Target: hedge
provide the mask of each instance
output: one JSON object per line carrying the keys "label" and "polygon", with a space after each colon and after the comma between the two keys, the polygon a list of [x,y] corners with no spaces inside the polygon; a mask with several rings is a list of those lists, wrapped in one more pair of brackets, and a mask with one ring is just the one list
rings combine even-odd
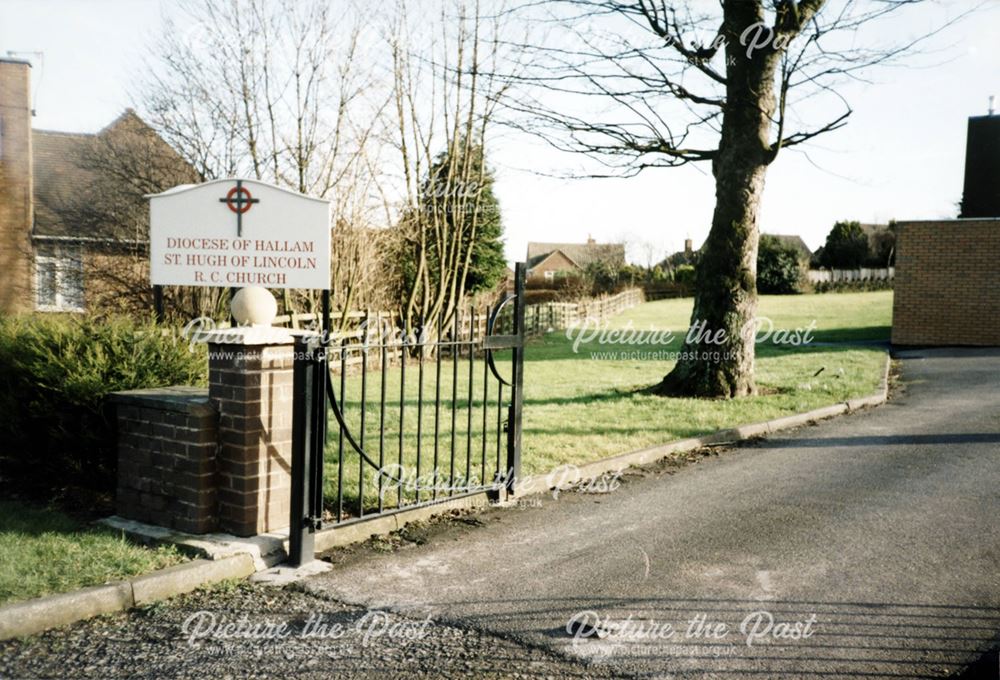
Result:
{"label": "hedge", "polygon": [[107,402],[107,395],[114,391],[182,384],[206,384],[207,366],[203,346],[193,352],[183,339],[167,335],[153,323],[123,318],[101,319],[46,315],[30,315],[0,318],[0,444],[0,456],[6,481],[19,481],[32,487],[51,488],[67,485],[108,492],[115,487],[116,469],[114,415]]}

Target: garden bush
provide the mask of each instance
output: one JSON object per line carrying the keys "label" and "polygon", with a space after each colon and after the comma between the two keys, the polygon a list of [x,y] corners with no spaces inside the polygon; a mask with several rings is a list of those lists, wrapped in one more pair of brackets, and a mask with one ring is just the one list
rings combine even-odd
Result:
{"label": "garden bush", "polygon": [[775,236],[765,234],[760,237],[757,262],[757,291],[762,294],[793,294],[801,292],[801,286],[804,272],[799,253],[795,247],[787,244]]}
{"label": "garden bush", "polygon": [[820,264],[825,267],[836,269],[855,269],[863,266],[870,256],[868,237],[857,221],[841,221],[836,223],[828,235],[824,246]]}
{"label": "garden bush", "polygon": [[693,285],[696,280],[696,270],[694,266],[689,264],[683,264],[676,267],[674,271],[674,281],[679,284],[684,285]]}
{"label": "garden bush", "polygon": [[893,281],[889,279],[880,280],[873,279],[869,280],[842,281],[834,282],[818,282],[812,285],[815,293],[833,293],[866,292],[889,290],[893,290]]}
{"label": "garden bush", "polygon": [[164,334],[155,324],[123,318],[101,319],[37,315],[0,318],[0,408],[4,415],[0,423],[0,456],[6,481],[49,490],[64,486],[82,487],[102,492],[114,489],[116,468],[114,415],[106,396],[114,391],[182,384],[205,384],[207,369],[204,349],[192,352],[184,339]]}

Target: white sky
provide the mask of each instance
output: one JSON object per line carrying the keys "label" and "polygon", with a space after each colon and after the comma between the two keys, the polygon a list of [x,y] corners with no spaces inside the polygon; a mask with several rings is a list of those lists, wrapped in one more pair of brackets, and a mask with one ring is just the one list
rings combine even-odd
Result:
{"label": "white sky", "polygon": [[[939,62],[934,67],[880,70],[875,85],[857,84],[841,90],[855,111],[845,129],[821,137],[806,149],[811,160],[792,150],[784,151],[768,173],[761,223],[763,232],[799,234],[815,249],[838,218],[868,221],[954,217],[962,189],[967,116],[986,114],[988,94],[1000,94],[1000,0],[990,0],[988,7],[935,41],[945,52],[920,62]],[[506,229],[508,259],[523,259],[527,241],[583,241],[589,234],[600,241],[627,239],[634,245],[631,258],[644,262],[638,243],[654,244],[658,258],[680,248],[686,236],[699,245],[708,233],[715,191],[708,166],[655,170],[631,179],[563,180],[540,176],[523,168],[551,171],[578,165],[578,159],[557,154],[533,140],[505,135],[492,156]],[[164,0],[0,0],[0,56],[10,51],[34,61],[36,128],[94,132],[131,105],[128,88],[145,45],[160,27]],[[901,32],[920,31],[941,16],[942,8],[929,6],[893,20]],[[967,7],[973,0],[952,0],[944,11]],[[45,54],[41,62],[31,51]]]}

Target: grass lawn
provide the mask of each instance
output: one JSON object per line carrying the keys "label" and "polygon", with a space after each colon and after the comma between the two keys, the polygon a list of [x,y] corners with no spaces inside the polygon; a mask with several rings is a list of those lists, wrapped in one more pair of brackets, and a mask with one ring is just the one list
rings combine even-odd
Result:
{"label": "grass lawn", "polygon": [[16,501],[2,500],[0,504],[0,585],[0,604],[52,594],[123,579],[181,562],[185,559],[174,547],[145,548],[131,543],[115,531],[83,524],[55,510],[30,507]]}
{"label": "grass lawn", "polygon": [[[581,463],[719,429],[805,411],[876,391],[885,357],[884,348],[832,343],[889,339],[892,293],[882,292],[761,297],[758,316],[770,318],[774,329],[804,330],[814,321],[813,344],[795,346],[758,343],[756,375],[760,396],[734,400],[665,399],[643,392],[669,371],[675,361],[666,354],[679,350],[690,318],[692,299],[677,299],[647,303],[622,314],[607,325],[607,329],[674,330],[673,339],[658,344],[598,341],[596,337],[578,344],[562,330],[532,340],[526,350],[522,474],[544,473],[563,463]],[[405,402],[401,458],[408,473],[414,475],[418,441],[421,449],[423,487],[430,483],[436,451],[442,476],[451,477],[452,445],[456,455],[455,476],[490,480],[496,471],[497,451],[504,467],[503,438],[498,429],[495,380],[486,380],[486,402],[491,407],[484,409],[484,364],[477,358],[471,365],[467,358],[454,363],[445,356],[438,381],[436,362],[424,364],[424,409],[420,415],[421,437],[417,438],[418,367],[409,363],[404,394],[400,394],[400,369],[387,370],[385,386],[384,436],[380,438],[381,373],[370,372],[365,386],[356,374],[345,379],[345,415],[355,437],[361,437],[360,404],[364,388],[366,407],[364,447],[376,462],[399,463],[400,457],[399,402]],[[361,469],[360,457],[346,444],[343,458],[345,497],[356,500]],[[327,493],[333,493],[339,461],[338,429],[332,426],[327,453]],[[378,498],[374,469],[366,466],[365,506],[375,506]],[[397,489],[386,495],[386,508],[399,501]],[[435,395],[440,386],[441,412],[435,417]],[[509,372],[509,365],[497,361],[503,375]],[[404,499],[414,499],[412,489],[402,493]]]}

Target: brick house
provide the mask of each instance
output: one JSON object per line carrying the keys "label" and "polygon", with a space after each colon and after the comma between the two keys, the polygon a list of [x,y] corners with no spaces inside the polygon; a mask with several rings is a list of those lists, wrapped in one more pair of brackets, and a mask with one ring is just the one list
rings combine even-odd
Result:
{"label": "brick house", "polygon": [[605,263],[617,269],[625,265],[625,244],[600,244],[588,237],[587,243],[551,243],[529,242],[527,249],[527,278],[534,279],[554,280],[557,275],[582,272],[590,265],[597,262]]}
{"label": "brick house", "polygon": [[142,196],[177,184],[198,180],[192,168],[130,109],[97,133],[70,133],[31,129],[30,62],[0,58],[0,266],[5,274],[0,284],[0,312],[54,311],[71,312],[141,303],[149,292],[146,256],[148,245],[148,205]]}

